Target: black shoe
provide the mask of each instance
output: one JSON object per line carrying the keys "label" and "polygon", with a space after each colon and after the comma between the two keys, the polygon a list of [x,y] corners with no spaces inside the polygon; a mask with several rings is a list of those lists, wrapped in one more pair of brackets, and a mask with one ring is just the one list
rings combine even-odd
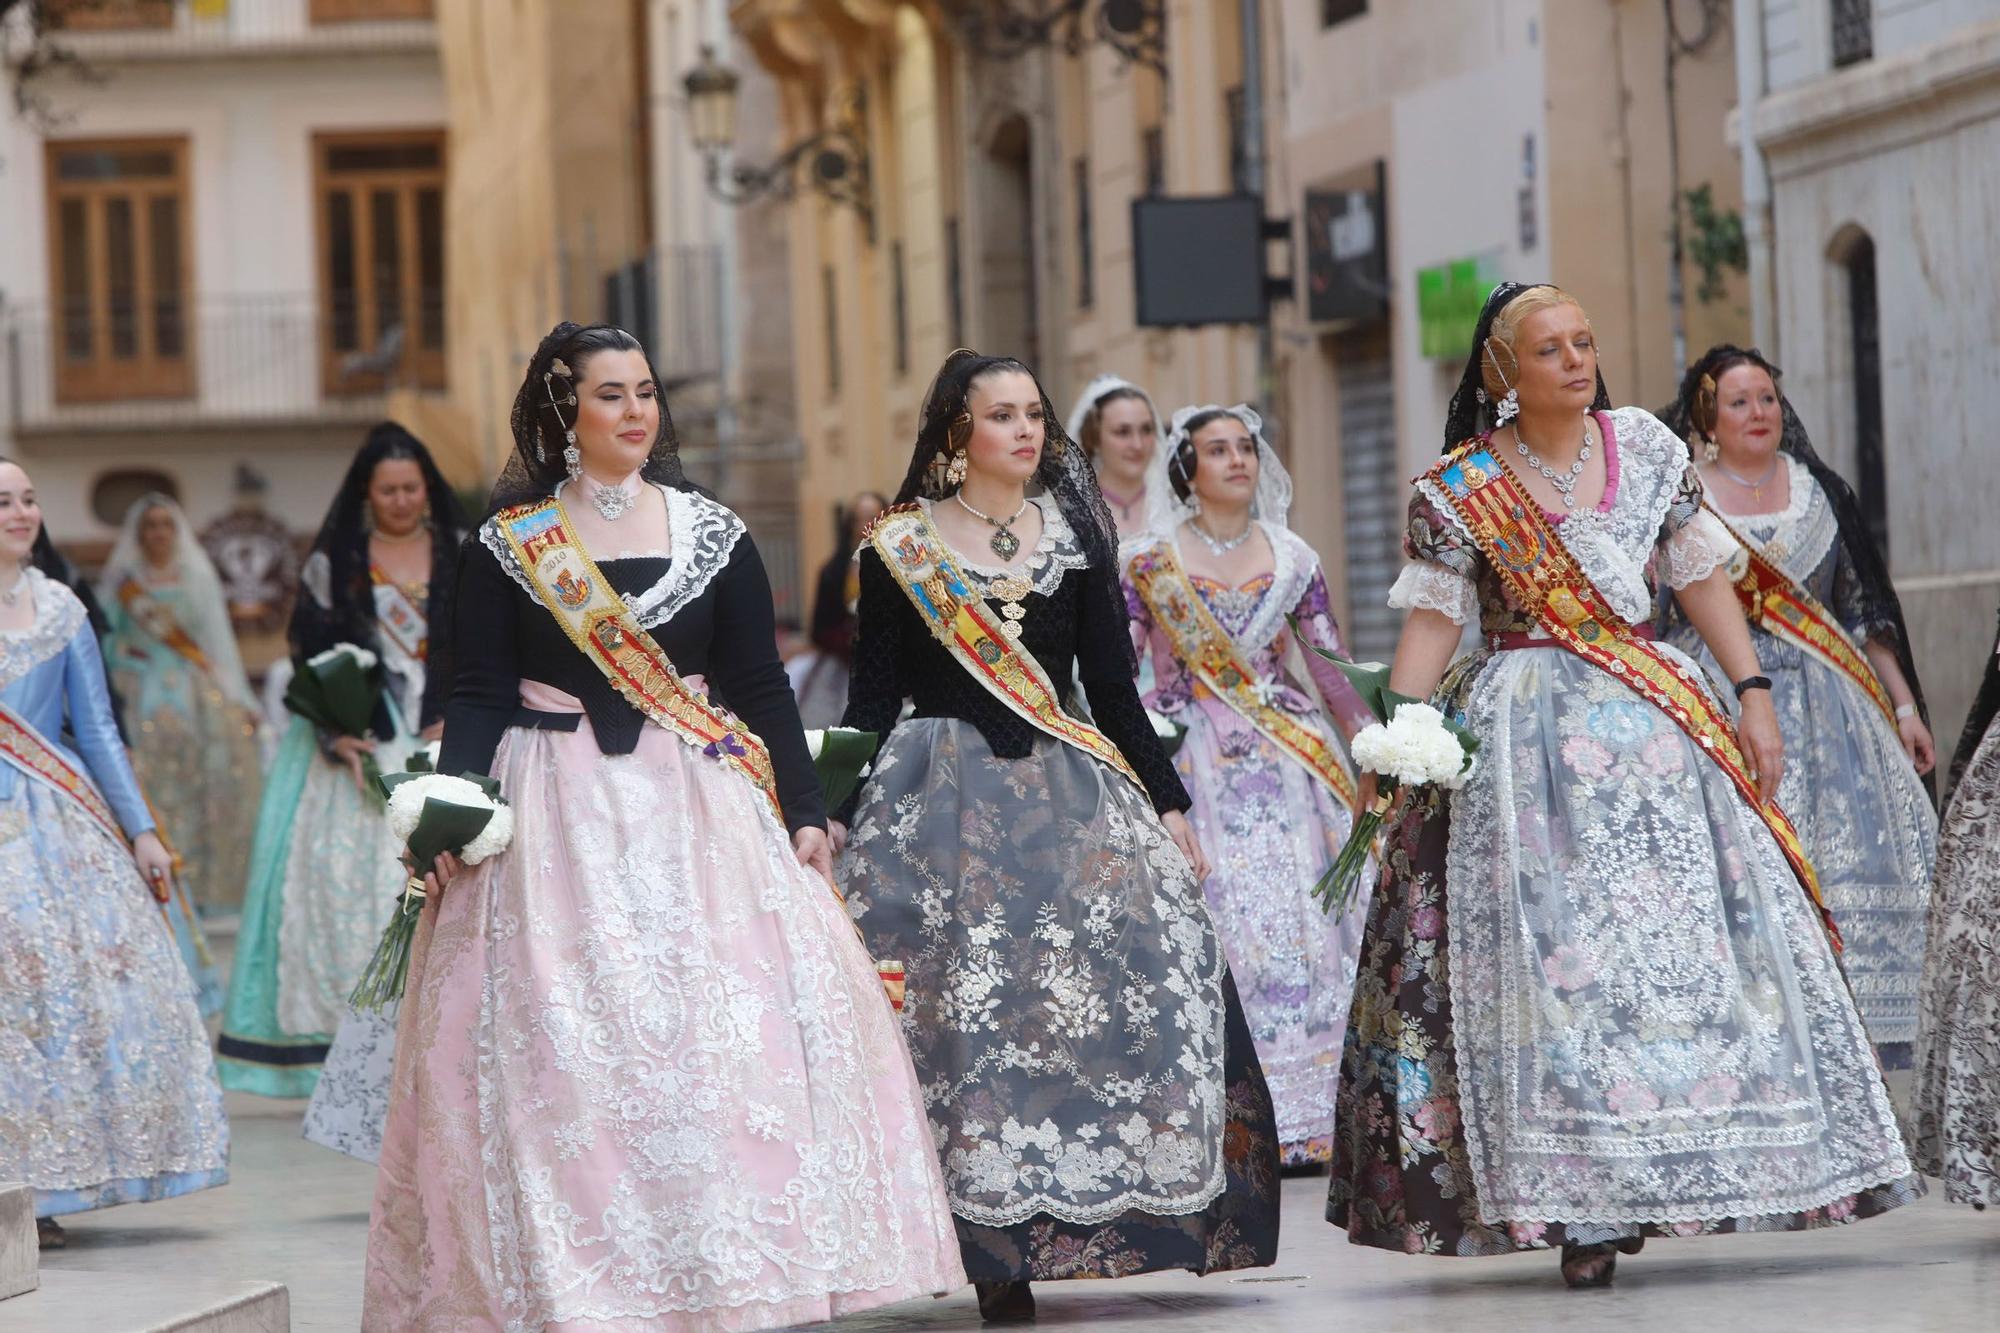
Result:
{"label": "black shoe", "polygon": [[1619,1243],[1601,1242],[1583,1245],[1565,1243],[1562,1248],[1561,1269],[1565,1282],[1570,1289],[1607,1288],[1613,1285],[1616,1260],[1621,1247]]}
{"label": "black shoe", "polygon": [[37,1218],[38,1241],[40,1250],[57,1250],[66,1248],[67,1240],[67,1232],[52,1218]]}
{"label": "black shoe", "polygon": [[1029,1322],[1035,1319],[1035,1304],[1029,1281],[1009,1281],[1005,1282],[983,1282],[974,1284],[982,1317],[987,1323],[1018,1322]]}

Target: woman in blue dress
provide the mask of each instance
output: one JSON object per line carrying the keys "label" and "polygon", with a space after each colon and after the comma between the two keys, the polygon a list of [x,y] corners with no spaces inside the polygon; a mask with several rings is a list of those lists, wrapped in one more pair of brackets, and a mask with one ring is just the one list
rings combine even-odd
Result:
{"label": "woman in blue dress", "polygon": [[302,587],[289,629],[292,654],[299,661],[347,642],[375,654],[386,670],[387,686],[369,737],[322,735],[295,717],[267,778],[252,853],[242,927],[218,1051],[224,1086],[270,1097],[313,1097],[332,1046],[354,1077],[343,1080],[339,1095],[308,1115],[307,1137],[372,1159],[386,1097],[393,1017],[350,1014],[346,1000],[372,954],[406,877],[380,807],[364,794],[362,756],[371,753],[382,772],[400,771],[415,748],[441,731],[442,692],[437,674],[428,670],[431,624],[442,620],[463,527],[455,499],[423,445],[399,425],[387,422],[373,428],[353,461],[301,573]]}
{"label": "woman in blue dress", "polygon": [[64,1243],[56,1216],[119,1204],[167,1198],[221,1184],[227,1179],[228,1129],[204,1027],[172,931],[157,901],[167,890],[172,860],[153,826],[113,720],[98,644],[79,598],[30,563],[41,517],[30,479],[17,464],[0,460],[0,1178],[30,1184],[44,1246]]}

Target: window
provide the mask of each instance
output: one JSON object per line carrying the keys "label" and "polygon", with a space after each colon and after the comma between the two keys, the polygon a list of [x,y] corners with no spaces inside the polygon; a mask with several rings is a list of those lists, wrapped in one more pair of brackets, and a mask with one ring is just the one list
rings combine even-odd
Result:
{"label": "window", "polygon": [[408,19],[430,19],[433,15],[433,0],[310,0],[310,21],[315,24],[324,24],[355,21]]}
{"label": "window", "polygon": [[184,396],[192,391],[190,318],[188,308],[187,144],[185,139],[50,142],[45,148],[49,204],[57,400],[61,402]]}
{"label": "window", "polygon": [[1851,372],[1854,390],[1856,455],[1856,489],[1866,525],[1886,560],[1890,551],[1883,421],[1880,345],[1875,248],[1871,238],[1862,232],[1850,242],[1843,263],[1847,280]]}
{"label": "window", "polygon": [[444,384],[445,302],[443,250],[444,139],[440,131],[419,131],[373,135],[325,134],[316,136],[322,316],[322,374],[327,394],[373,393],[397,383],[436,389]]}
{"label": "window", "polygon": [[1364,15],[1367,11],[1367,0],[1320,0],[1321,23],[1323,27],[1331,27],[1341,22]]}
{"label": "window", "polygon": [[44,26],[51,31],[97,31],[171,28],[173,24],[173,0],[42,0],[41,15]]}
{"label": "window", "polygon": [[1867,60],[1872,56],[1872,0],[1831,0],[1830,13],[1833,66],[1840,68]]}
{"label": "window", "polygon": [[839,323],[837,303],[837,276],[833,266],[822,266],[823,325],[826,361],[826,381],[829,394],[838,394],[842,383],[842,369],[839,338]]}
{"label": "window", "polygon": [[1073,163],[1073,189],[1075,202],[1077,305],[1086,309],[1094,305],[1094,245],[1092,212],[1093,206],[1089,163],[1087,157],[1078,157]]}
{"label": "window", "polygon": [[150,468],[114,469],[102,474],[93,482],[90,494],[91,513],[106,527],[119,527],[124,523],[132,505],[148,494],[162,494],[179,503],[181,494],[178,484],[170,474]]}
{"label": "window", "polygon": [[945,220],[946,277],[951,346],[955,347],[965,346],[965,298],[962,269],[962,240],[960,220],[954,216]]}
{"label": "window", "polygon": [[909,334],[904,243],[899,239],[891,243],[893,361],[895,374],[900,377],[907,374],[909,369]]}
{"label": "window", "polygon": [[1239,86],[1225,91],[1225,123],[1227,128],[1230,189],[1238,193],[1248,193],[1248,159],[1245,141],[1246,108],[1243,88]]}
{"label": "window", "polygon": [[1165,194],[1166,184],[1164,133],[1162,126],[1154,125],[1142,131],[1141,144],[1145,193],[1150,196]]}

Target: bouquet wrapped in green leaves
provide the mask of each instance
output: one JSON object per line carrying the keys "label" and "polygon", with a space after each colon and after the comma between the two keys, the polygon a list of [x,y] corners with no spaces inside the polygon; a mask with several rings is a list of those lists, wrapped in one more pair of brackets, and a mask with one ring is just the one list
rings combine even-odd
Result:
{"label": "bouquet wrapped in green leaves", "polygon": [[859,783],[880,745],[878,733],[838,727],[819,730],[807,730],[805,736],[822,787],[827,809],[831,811],[839,809]]}
{"label": "bouquet wrapped in green leaves", "polygon": [[468,866],[479,864],[509,846],[514,830],[512,810],[500,796],[498,782],[483,775],[448,776],[434,771],[428,752],[418,752],[405,771],[377,779],[387,802],[387,816],[392,834],[408,846],[410,876],[375,953],[349,998],[356,1008],[377,1010],[403,996],[414,932],[426,895],[423,879],[443,854],[455,855]]}
{"label": "bouquet wrapped in green leaves", "polygon": [[[385,686],[384,671],[375,652],[344,641],[299,663],[288,685],[283,702],[288,710],[322,730],[340,736],[364,738],[370,734]],[[362,757],[365,790],[379,802],[381,774],[371,754]]]}
{"label": "bouquet wrapped in green leaves", "polygon": [[1426,702],[1389,689],[1390,668],[1380,663],[1352,663],[1310,643],[1293,623],[1294,638],[1305,648],[1340,669],[1377,719],[1354,736],[1349,749],[1357,770],[1378,775],[1377,796],[1369,808],[1359,811],[1350,836],[1311,893],[1328,912],[1344,912],[1350,904],[1384,820],[1402,788],[1434,783],[1448,790],[1459,788],[1470,774],[1480,742],[1466,727]]}

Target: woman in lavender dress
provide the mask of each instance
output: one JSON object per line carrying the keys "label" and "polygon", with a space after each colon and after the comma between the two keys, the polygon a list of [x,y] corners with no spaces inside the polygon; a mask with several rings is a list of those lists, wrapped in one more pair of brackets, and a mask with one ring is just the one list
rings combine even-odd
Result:
{"label": "woman in lavender dress", "polygon": [[[1294,645],[1288,617],[1313,645],[1346,656],[1317,555],[1285,525],[1293,487],[1252,409],[1242,406],[1181,408],[1148,479],[1149,527],[1121,547],[1121,564],[1136,640],[1155,670],[1148,708],[1187,729],[1174,763],[1194,802],[1189,817],[1214,868],[1203,888],[1234,974],[1276,1111],[1283,1163],[1306,1168],[1328,1161],[1341,1048],[1361,937],[1362,911],[1330,915],[1309,895],[1352,829],[1353,784],[1333,736],[1350,736],[1372,719],[1364,703],[1336,669]],[[1317,703],[1300,684],[1302,665],[1320,693]]]}

